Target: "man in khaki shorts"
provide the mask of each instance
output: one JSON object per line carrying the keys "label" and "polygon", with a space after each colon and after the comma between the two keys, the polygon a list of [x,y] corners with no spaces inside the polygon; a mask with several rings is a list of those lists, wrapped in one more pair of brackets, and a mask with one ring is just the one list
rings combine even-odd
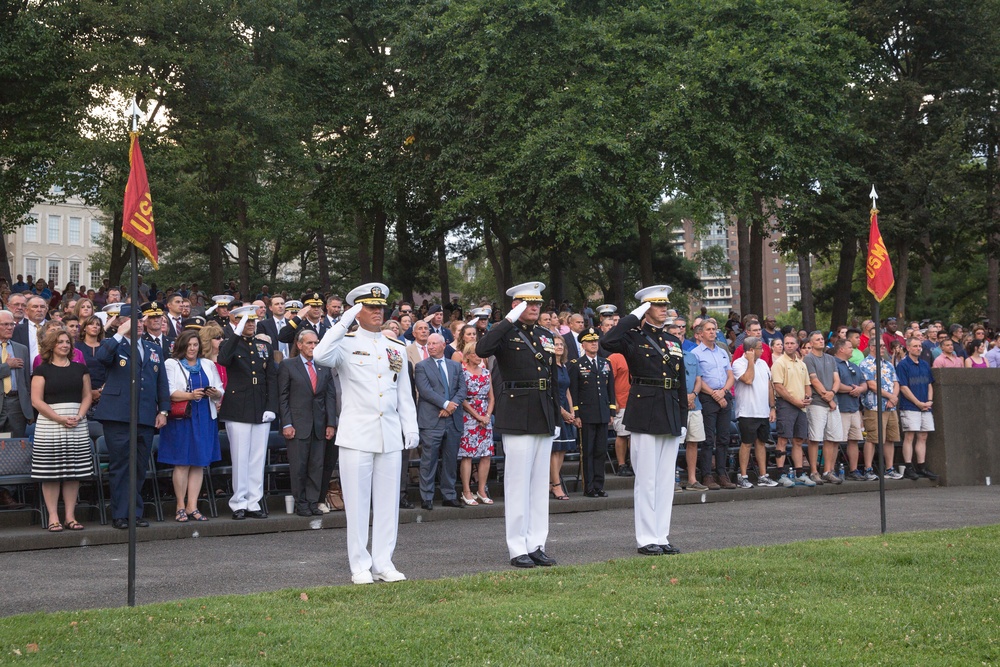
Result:
{"label": "man in khaki shorts", "polygon": [[899,398],[899,385],[893,365],[885,356],[886,347],[880,347],[883,354],[881,365],[881,383],[876,383],[875,346],[875,338],[873,335],[869,341],[867,357],[859,365],[867,383],[868,391],[862,395],[862,405],[865,411],[863,419],[866,451],[870,444],[873,450],[878,441],[878,418],[876,398],[881,399],[882,409],[883,454],[885,463],[884,475],[886,479],[902,479],[902,474],[895,470],[893,465],[894,459],[895,444],[900,438],[900,434],[897,410]]}
{"label": "man in khaki shorts", "polygon": [[[807,407],[809,426],[809,444],[808,449],[811,471],[810,478],[818,484],[828,483],[839,484],[843,482],[833,468],[838,452],[838,443],[843,441],[841,418],[836,397],[839,390],[839,380],[836,370],[836,360],[825,352],[824,337],[821,332],[815,331],[810,334],[811,352],[805,356],[804,361],[808,370],[815,400]],[[820,442],[822,443],[824,458],[822,476],[818,471],[818,455]]]}
{"label": "man in khaki shorts", "polygon": [[[772,383],[775,391],[776,423],[778,442],[776,453],[776,465],[782,473],[778,481],[783,487],[802,486],[813,487],[817,485],[803,468],[802,446],[808,434],[808,421],[806,410],[812,399],[812,389],[808,375],[808,370],[798,355],[798,338],[793,332],[784,337],[783,347],[784,353],[779,357],[775,358],[772,365]],[[788,441],[792,442],[791,456],[795,471],[790,475],[784,471],[785,453]]]}
{"label": "man in khaki shorts", "polygon": [[867,392],[867,383],[861,370],[851,359],[854,353],[853,344],[849,339],[839,340],[834,344],[834,349],[840,386],[837,396],[837,401],[841,416],[843,436],[846,440],[848,464],[845,479],[852,481],[869,481],[878,479],[872,468],[874,445],[866,442],[864,446],[865,472],[858,467],[859,452],[858,443],[864,439],[860,399],[861,395]]}
{"label": "man in khaki shorts", "polygon": [[[681,484],[682,487],[697,491],[709,490],[707,486],[696,480],[699,445],[706,439],[701,402],[698,395],[702,389],[700,364],[691,350],[683,350],[688,408],[687,432],[685,440],[685,453],[687,480]],[[681,337],[683,333],[681,324],[675,319],[675,323],[667,327],[668,332]]]}

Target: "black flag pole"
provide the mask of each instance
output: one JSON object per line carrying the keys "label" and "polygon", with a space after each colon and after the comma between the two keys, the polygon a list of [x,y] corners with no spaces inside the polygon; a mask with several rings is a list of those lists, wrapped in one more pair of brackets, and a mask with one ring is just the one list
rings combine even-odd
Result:
{"label": "black flag pole", "polygon": [[875,331],[875,369],[877,420],[877,443],[879,466],[882,473],[879,477],[879,486],[881,529],[882,534],[886,533],[885,462],[884,449],[883,445],[884,441],[882,394],[881,369],[882,365],[881,348],[880,303],[875,299],[874,311]]}
{"label": "black flag pole", "polygon": [[129,435],[129,491],[128,502],[129,510],[128,519],[129,523],[128,536],[128,606],[134,607],[136,603],[135,592],[136,564],[136,509],[135,500],[137,493],[136,455],[137,451],[138,402],[139,384],[138,317],[136,296],[138,292],[138,264],[137,249],[134,243],[131,247],[131,274],[129,292],[129,299],[131,303],[130,332],[130,396]]}

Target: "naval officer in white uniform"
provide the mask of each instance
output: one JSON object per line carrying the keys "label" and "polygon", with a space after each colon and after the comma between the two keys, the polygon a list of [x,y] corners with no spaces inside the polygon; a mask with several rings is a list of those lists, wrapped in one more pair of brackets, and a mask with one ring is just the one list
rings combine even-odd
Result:
{"label": "naval officer in white uniform", "polygon": [[[399,505],[400,451],[417,447],[419,436],[415,405],[412,397],[404,344],[381,333],[388,288],[382,283],[368,283],[348,292],[346,302],[352,306],[321,340],[314,352],[314,361],[339,373],[342,399],[339,428],[336,441],[340,449],[339,467],[347,522],[348,555],[354,584],[367,584],[377,580],[390,582],[406,580],[391,562],[397,539]],[[371,554],[367,549],[370,506],[373,512]],[[356,319],[359,326],[355,333],[347,332]]]}

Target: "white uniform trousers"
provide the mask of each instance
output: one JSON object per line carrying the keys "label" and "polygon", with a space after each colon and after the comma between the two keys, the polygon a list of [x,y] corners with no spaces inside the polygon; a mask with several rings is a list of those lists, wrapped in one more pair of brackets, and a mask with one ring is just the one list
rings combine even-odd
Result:
{"label": "white uniform trousers", "polygon": [[[379,453],[362,451],[341,447],[339,454],[339,470],[347,523],[347,544],[349,561],[352,575],[365,571],[380,573],[395,570],[392,559],[397,539],[399,512],[399,485],[401,465],[401,458],[398,451]],[[373,512],[371,553],[367,550],[369,519]]]}
{"label": "white uniform trousers", "polygon": [[264,466],[270,427],[269,423],[256,424],[226,421],[225,425],[230,447],[232,466],[232,484],[234,493],[229,502],[232,511],[245,510],[257,511],[261,509],[260,502],[263,496],[263,488]]}
{"label": "white uniform trousers", "polygon": [[506,537],[510,558],[525,555],[545,546],[548,530],[549,511],[548,502],[550,460],[553,438],[552,434],[512,435],[503,434],[502,439],[505,457],[504,476],[504,500]]}
{"label": "white uniform trousers", "polygon": [[631,454],[634,473],[634,504],[636,541],[639,547],[653,544],[660,545],[668,543],[674,494],[675,470],[680,438],[670,435],[657,435],[633,432],[631,436]]}

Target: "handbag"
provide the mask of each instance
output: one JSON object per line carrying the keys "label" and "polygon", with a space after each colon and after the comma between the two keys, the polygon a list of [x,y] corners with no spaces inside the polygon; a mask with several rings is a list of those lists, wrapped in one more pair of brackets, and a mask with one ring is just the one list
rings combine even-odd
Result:
{"label": "handbag", "polygon": [[26,475],[31,473],[31,461],[32,445],[31,441],[25,438],[2,438],[0,442],[0,476]]}
{"label": "handbag", "polygon": [[[168,417],[172,419],[183,419],[191,417],[191,407],[189,399],[181,401],[173,401],[169,410]],[[187,391],[191,392],[191,385],[190,376],[178,361],[178,365],[187,378]]]}

